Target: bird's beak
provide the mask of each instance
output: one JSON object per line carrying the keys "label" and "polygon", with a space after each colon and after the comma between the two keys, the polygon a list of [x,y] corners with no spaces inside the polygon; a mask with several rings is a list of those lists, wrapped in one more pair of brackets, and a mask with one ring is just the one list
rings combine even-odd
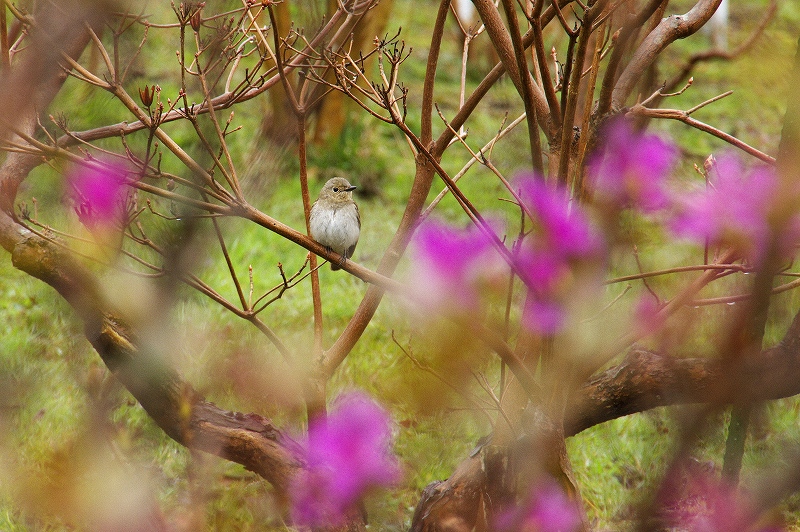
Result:
{"label": "bird's beak", "polygon": [[356,189],[357,187],[353,185],[348,186],[350,187],[345,188],[345,191],[352,191]]}

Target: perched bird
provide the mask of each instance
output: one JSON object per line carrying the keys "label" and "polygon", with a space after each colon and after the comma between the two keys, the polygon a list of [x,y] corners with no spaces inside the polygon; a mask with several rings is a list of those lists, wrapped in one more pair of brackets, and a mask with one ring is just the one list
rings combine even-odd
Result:
{"label": "perched bird", "polygon": [[339,270],[346,260],[353,255],[360,233],[361,221],[358,207],[352,198],[352,191],[357,188],[352,185],[345,179],[341,177],[334,177],[326,182],[322,189],[318,198],[311,207],[310,214],[310,236],[330,251],[334,251],[342,256],[341,264],[331,263],[331,270]]}

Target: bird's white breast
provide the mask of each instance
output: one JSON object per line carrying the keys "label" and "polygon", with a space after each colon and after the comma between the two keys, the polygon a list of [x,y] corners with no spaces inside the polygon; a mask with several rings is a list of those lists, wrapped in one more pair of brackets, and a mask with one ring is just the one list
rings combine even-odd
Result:
{"label": "bird's white breast", "polygon": [[310,226],[311,236],[322,245],[330,248],[340,254],[344,254],[345,250],[357,243],[360,233],[357,211],[355,205],[351,204],[334,209],[320,209],[316,204],[310,214]]}

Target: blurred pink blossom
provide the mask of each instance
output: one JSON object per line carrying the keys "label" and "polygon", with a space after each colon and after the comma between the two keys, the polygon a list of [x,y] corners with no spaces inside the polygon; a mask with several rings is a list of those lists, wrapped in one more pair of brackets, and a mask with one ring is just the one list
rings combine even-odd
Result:
{"label": "blurred pink blossom", "polygon": [[615,118],[601,129],[598,148],[590,158],[587,167],[588,176],[596,197],[601,202],[614,204],[619,208],[636,205],[645,211],[651,211],[667,206],[667,196],[664,189],[664,182],[676,161],[678,153],[675,145],[655,135],[646,135],[636,132],[629,121],[623,118]]}
{"label": "blurred pink blossom", "polygon": [[537,246],[562,259],[566,260],[594,255],[601,247],[601,240],[590,224],[587,215],[578,203],[570,203],[568,192],[562,187],[548,184],[540,177],[533,174],[524,174],[515,181],[522,200],[534,217],[534,223],[537,223]]}
{"label": "blurred pink blossom", "polygon": [[505,532],[573,532],[578,530],[581,524],[581,519],[578,507],[555,483],[551,482],[535,488],[529,500],[519,507],[503,513],[499,516],[495,524],[498,531]]}
{"label": "blurred pink blossom", "polygon": [[565,313],[560,301],[560,294],[573,276],[575,268],[583,261],[596,259],[602,255],[602,240],[592,227],[586,214],[577,203],[570,204],[568,195],[565,189],[547,184],[544,180],[534,175],[524,175],[517,182],[520,198],[533,219],[535,227],[515,256],[517,273],[531,291],[524,309],[523,322],[530,329],[544,333],[555,333],[564,326]]}
{"label": "blurred pink blossom", "polygon": [[545,250],[538,250],[531,247],[524,247],[517,253],[516,262],[518,273],[530,290],[523,309],[522,323],[530,330],[546,334],[555,333],[563,327],[566,319],[566,313],[559,300],[560,280],[569,277],[569,266],[567,262]]}
{"label": "blurred pink blossom", "polygon": [[545,294],[544,296],[540,295],[536,297],[528,298],[523,310],[523,324],[529,329],[536,332],[544,334],[552,334],[557,332],[563,328],[566,320],[566,312],[562,304],[550,294]]}
{"label": "blurred pink blossom", "polygon": [[342,522],[347,514],[370,487],[389,486],[399,480],[401,472],[398,462],[391,450],[392,444],[391,418],[388,413],[365,394],[358,392],[350,392],[340,396],[326,419],[312,421],[309,426],[305,457],[307,468],[295,478],[290,489],[292,504],[292,518],[298,525],[315,526],[331,525]]}
{"label": "blurred pink blossom", "polygon": [[434,220],[428,220],[420,226],[414,240],[412,270],[412,288],[417,299],[430,308],[448,312],[472,312],[479,307],[485,291],[500,272],[508,270],[499,254],[495,249],[489,237],[474,226],[468,229],[457,229]]}
{"label": "blurred pink blossom", "polygon": [[91,229],[101,226],[110,226],[122,220],[125,212],[126,193],[125,188],[125,170],[115,166],[89,167],[80,165],[76,167],[68,174],[67,179],[70,194],[75,204],[75,210],[82,224]]}
{"label": "blurred pink blossom", "polygon": [[566,321],[560,298],[574,277],[575,269],[587,261],[603,257],[603,240],[594,230],[580,205],[570,203],[565,189],[549,185],[532,173],[517,179],[516,186],[526,212],[530,214],[534,227],[515,251],[510,265],[499,253],[488,235],[476,228],[458,229],[430,220],[420,226],[414,241],[411,277],[411,285],[418,300],[429,308],[453,313],[475,312],[492,292],[506,288],[511,266],[531,291],[523,312],[523,323],[533,330],[549,333],[559,330]]}
{"label": "blurred pink blossom", "polygon": [[674,217],[671,227],[676,234],[715,244],[729,245],[737,249],[750,259],[758,261],[766,251],[773,230],[781,232],[779,245],[781,254],[791,253],[800,235],[800,220],[795,213],[780,228],[770,226],[779,210],[788,208],[792,200],[781,190],[779,180],[773,169],[768,167],[744,168],[739,159],[729,154],[719,159],[713,167],[712,177],[707,188],[694,194],[686,196],[679,213]]}

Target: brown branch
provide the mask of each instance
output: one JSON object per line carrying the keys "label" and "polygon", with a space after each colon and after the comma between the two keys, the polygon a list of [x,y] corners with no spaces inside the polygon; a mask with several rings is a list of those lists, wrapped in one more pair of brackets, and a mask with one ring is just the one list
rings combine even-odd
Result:
{"label": "brown branch", "polygon": [[[757,354],[745,357],[734,371],[714,358],[676,358],[638,348],[632,349],[623,362],[594,377],[577,390],[568,401],[564,423],[564,435],[571,436],[606,421],[661,406],[711,402],[725,403],[730,402],[744,403],[784,398],[800,393],[800,313],[797,314],[781,343]],[[470,530],[483,524],[498,500],[488,496],[493,481],[502,475],[492,457],[503,453],[484,443],[459,465],[453,475],[445,481],[435,482],[426,487],[416,508],[411,530],[417,532],[440,530],[444,524],[452,524],[454,530]],[[518,450],[527,455],[539,452],[538,447],[527,445]],[[719,396],[711,392],[721,390],[735,390],[735,395]],[[729,385],[733,378],[736,386]]]}
{"label": "brown branch", "polygon": [[[526,56],[519,29],[519,24],[513,0],[502,0],[505,14],[509,24],[509,32],[518,71],[521,73],[520,80],[521,90],[520,94],[522,98],[525,110],[528,131],[532,169],[540,175],[544,175],[544,168],[540,138],[536,122],[537,114],[535,103],[534,82],[529,70]],[[553,88],[548,76],[542,80],[545,85],[551,89],[545,93],[550,109],[550,120],[560,124],[560,118]],[[540,29],[535,34],[542,34]],[[546,69],[546,62],[543,63]]]}
{"label": "brown branch", "polygon": [[[459,130],[491,88],[506,71],[505,65],[502,61],[493,67],[459,109],[450,122],[455,130]],[[540,128],[547,133],[548,137],[552,137],[551,126],[547,118],[549,114],[546,98],[542,95],[541,99],[536,97],[537,121]],[[438,156],[442,154],[449,145],[453,138],[453,134],[450,129],[445,129],[436,140],[435,145],[430,152]],[[551,4],[539,18],[540,27],[545,28],[549,22],[557,15]],[[522,37],[522,44],[526,49],[533,44],[535,37],[534,31],[530,30]],[[558,0],[558,4],[563,7],[573,0]],[[534,88],[539,89],[538,85],[534,84]]]}
{"label": "brown branch", "polygon": [[[433,167],[425,157],[420,154],[417,158],[417,170],[409,195],[404,213],[394,237],[385,252],[377,269],[378,274],[385,276],[392,275],[408,245],[433,182],[434,174]],[[369,324],[383,296],[385,287],[381,286],[370,286],[350,321],[335,342],[317,363],[317,371],[323,375],[330,376],[343,361]],[[433,31],[426,69],[426,76],[423,91],[421,136],[430,144],[432,136],[433,89],[443,31],[450,0],[442,0]],[[343,268],[351,272],[352,263],[348,260]]]}
{"label": "brown branch", "polygon": [[421,130],[420,137],[425,145],[429,144],[432,140],[433,109],[435,74],[437,68],[442,38],[442,32],[450,4],[450,0],[442,0],[440,4],[436,19],[432,36],[432,42],[428,56],[423,88],[421,116]]}
{"label": "brown branch", "polygon": [[[328,250],[306,235],[269,216],[248,204],[238,205],[232,204],[218,205],[198,200],[139,181],[128,184],[140,190],[206,211],[223,215],[238,216],[249,220],[299,245],[331,262],[341,263],[341,257],[338,253]],[[405,287],[400,283],[381,273],[370,270],[349,259],[342,268],[365,282],[378,285],[384,290],[400,293],[405,292]],[[79,164],[89,164],[78,156],[60,148],[51,147],[37,141],[28,135],[26,139],[45,155],[66,157]],[[190,160],[209,181],[211,177],[191,159],[170,137],[163,133],[166,145],[174,146],[176,150]],[[41,157],[34,157],[35,165],[41,163]],[[13,212],[13,203],[10,203],[8,212]],[[2,178],[0,175],[0,191],[3,191]],[[131,104],[135,107],[131,99],[127,97]],[[16,192],[15,186],[11,192]]]}
{"label": "brown branch", "polygon": [[606,68],[601,87],[600,97],[598,103],[598,113],[601,117],[610,111],[612,91],[616,80],[617,73],[624,53],[631,38],[636,32],[640,31],[642,26],[655,12],[665,0],[651,0],[639,13],[632,17],[625,23],[620,31],[619,36],[615,39],[614,48]]}
{"label": "brown branch", "polygon": [[476,453],[461,463],[450,478],[445,481],[433,482],[425,488],[415,509],[410,532],[435,532],[443,530],[463,531],[472,530],[488,530],[487,517],[484,512],[486,505],[491,505],[492,501],[486,497],[485,489],[487,470],[485,466],[482,453]]}
{"label": "brown branch", "polygon": [[[544,46],[544,39],[542,29],[540,25],[540,12],[543,6],[543,2],[537,2],[531,18],[531,27],[534,38],[534,46],[536,61],[538,64],[542,86],[550,109],[550,113],[554,129],[560,128],[561,123],[561,108],[555,93],[555,88],[553,78],[550,72]],[[565,31],[571,38],[573,33],[566,27]],[[559,12],[559,19],[564,25],[563,15]]]}
{"label": "brown branch", "polygon": [[[15,267],[53,287],[73,308],[85,324],[85,334],[112,372],[133,395],[158,425],[171,437],[183,445],[209,452],[240,463],[267,479],[282,493],[286,491],[290,479],[303,464],[296,457],[297,447],[265,418],[257,415],[226,412],[207,402],[171,369],[164,366],[162,359],[138,348],[136,334],[125,326],[123,318],[110,312],[94,276],[71,253],[52,241],[41,237],[21,225],[13,216],[9,207],[13,205],[17,187],[42,160],[39,156],[20,153],[9,153],[0,168],[0,190],[6,210],[0,211],[0,244],[8,252]],[[59,70],[43,71],[22,63],[12,77],[17,81],[37,79],[32,86],[11,85],[45,110],[65,79]],[[67,24],[60,44],[77,57],[88,42],[88,36],[82,31],[76,35],[74,28],[83,28],[82,24]],[[36,121],[25,117],[32,107],[22,106],[9,114],[11,122],[23,122],[26,134],[32,134]],[[45,20],[39,19],[37,31],[46,31],[49,26]],[[39,74],[48,74],[43,78],[28,77],[27,67]],[[3,94],[11,87],[2,86]]]}
{"label": "brown branch", "polygon": [[678,74],[666,83],[665,88],[665,92],[671,92],[687,79],[698,63],[719,60],[723,61],[728,60],[732,60],[747,52],[755,43],[762,34],[777,11],[778,4],[777,0],[771,0],[769,7],[764,14],[759,23],[752,33],[740,44],[732,50],[728,50],[712,49],[697,53],[691,56]]}
{"label": "brown branch", "polygon": [[[174,372],[151,353],[141,351],[136,344],[135,333],[126,327],[122,318],[107,311],[100,290],[91,274],[73,259],[72,254],[49,241],[35,235],[16,222],[6,213],[0,211],[0,242],[9,253],[16,268],[49,284],[65,298],[84,322],[86,336],[111,371],[139,402],[156,424],[171,437],[183,445],[208,452],[241,464],[265,478],[280,491],[285,491],[291,478],[302,465],[295,456],[296,445],[267,419],[255,414],[244,414],[225,411],[206,401]],[[13,172],[13,167],[3,165],[0,173]]]}
{"label": "brown branch", "polygon": [[[255,78],[247,89],[242,92],[236,90],[218,95],[194,109],[194,114],[204,114],[209,112],[208,106],[212,105],[217,110],[223,110],[237,103],[255,98],[281,82],[280,74],[276,73],[267,79]],[[139,120],[130,123],[124,122],[63,135],[58,140],[58,146],[68,147],[76,144],[80,141],[89,142],[111,137],[128,135],[150,127],[147,120]],[[304,67],[306,62],[306,55],[316,48],[320,47],[339,26],[346,15],[342,10],[336,10],[328,21],[314,36],[307,47],[285,64],[284,72],[288,74],[296,69]],[[161,117],[160,124],[166,123],[185,118],[183,110],[175,109]],[[149,27],[157,27],[151,23]]]}
{"label": "brown branch", "polygon": [[563,90],[567,90],[567,96],[559,144],[560,153],[557,177],[560,183],[569,183],[569,162],[573,159],[572,141],[574,133],[573,129],[577,107],[581,83],[583,66],[594,21],[602,13],[606,3],[606,0],[599,0],[585,11],[579,32],[577,49],[573,61],[571,79],[567,80],[568,84]]}
{"label": "brown branch", "polygon": [[648,108],[640,104],[636,104],[626,113],[633,116],[638,116],[676,120],[716,137],[769,164],[775,164],[775,158],[749,145],[730,134],[702,122],[691,117],[689,111],[685,111],[670,109],[654,109]]}
{"label": "brown branch", "polygon": [[612,92],[610,110],[621,109],[646,70],[655,60],[658,55],[670,44],[676,40],[691,36],[709,20],[720,4],[722,0],[699,0],[692,9],[683,15],[672,15],[662,20],[658,25],[642,42],[621,74]]}
{"label": "brown branch", "polygon": [[[567,412],[574,413],[565,419],[565,434],[573,435],[598,424],[631,414],[662,406],[697,403],[706,403],[710,401],[746,403],[790,397],[800,393],[800,313],[798,313],[780,343],[757,354],[745,357],[732,377],[730,368],[714,358],[677,358],[639,348],[632,349],[623,362],[596,376],[581,387],[571,399]],[[735,377],[736,396],[714,397],[709,391],[723,389],[721,382]]]}
{"label": "brown branch", "polygon": [[[492,86],[502,73],[506,71],[521,97],[526,97],[522,79],[515,55],[514,48],[511,38],[503,23],[500,13],[491,0],[476,0],[474,3],[493,45],[502,61],[486,76],[485,80],[476,89],[474,93],[451,121],[456,129],[460,128],[463,123],[460,117],[469,115],[485,90]],[[540,128],[549,136],[551,136],[549,116],[549,110],[544,92],[537,84],[531,83],[533,103],[536,109],[536,118]],[[533,43],[534,37],[533,31],[529,31],[522,37],[521,44],[522,48],[527,49]],[[530,73],[526,71],[526,75],[530,77]]]}
{"label": "brown branch", "polygon": [[603,284],[612,284],[626,282],[669,274],[696,271],[714,270],[729,271],[734,271],[750,273],[753,269],[740,264],[702,264],[704,265],[684,266],[669,268],[661,270],[646,272],[618,277],[606,280]]}
{"label": "brown branch", "polygon": [[[573,193],[576,199],[583,202],[588,199],[588,191],[585,185],[586,159],[591,145],[589,141],[594,142],[595,132],[591,124],[593,106],[585,104],[580,124],[581,132],[577,150],[577,158]],[[586,101],[593,101],[599,69],[599,64],[603,57],[610,35],[609,25],[606,21],[599,25],[591,64],[589,68],[589,77],[587,83],[587,92],[585,96]]]}
{"label": "brown branch", "polygon": [[7,12],[4,4],[0,8],[0,71],[6,72],[10,66],[9,48]]}
{"label": "brown branch", "polygon": [[523,91],[520,72],[514,52],[514,48],[510,35],[506,29],[501,16],[497,8],[491,0],[480,0],[473,2],[475,7],[496,51],[501,62],[520,95],[523,95]]}

